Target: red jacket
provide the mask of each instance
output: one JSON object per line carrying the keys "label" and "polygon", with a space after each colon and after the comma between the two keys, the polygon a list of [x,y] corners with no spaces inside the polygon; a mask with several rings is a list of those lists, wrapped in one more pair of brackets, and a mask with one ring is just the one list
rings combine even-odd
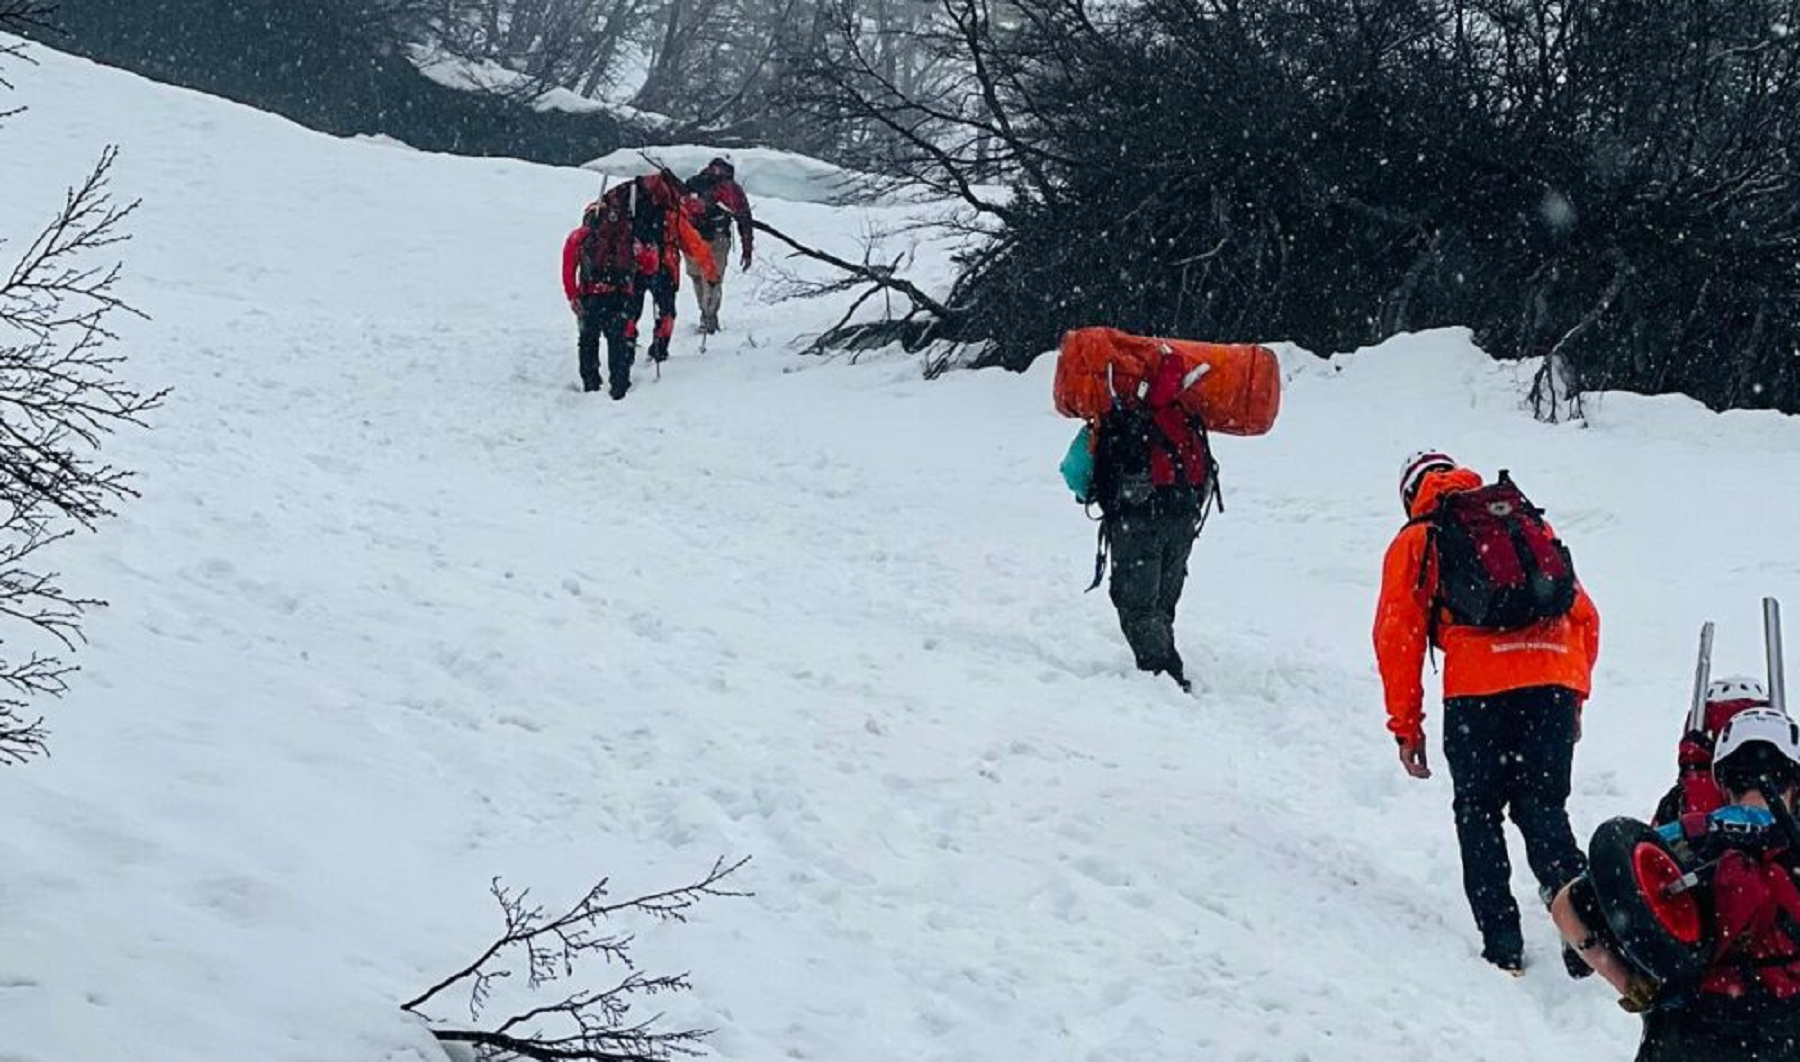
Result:
{"label": "red jacket", "polygon": [[732,216],[746,257],[753,253],[754,235],[751,209],[746,192],[734,179],[726,178],[713,187],[710,193],[716,202]]}
{"label": "red jacket", "polygon": [[[1572,689],[1585,699],[1591,688],[1591,674],[1599,653],[1599,615],[1584,589],[1579,591],[1568,615],[1515,631],[1494,631],[1458,626],[1441,614],[1436,632],[1443,655],[1443,693],[1446,698],[1482,696],[1536,686],[1556,685]],[[1373,637],[1392,734],[1409,741],[1421,737],[1424,716],[1421,671],[1428,648],[1429,610],[1437,590],[1436,565],[1427,563],[1427,527],[1410,523],[1395,537],[1386,554]],[[1413,501],[1411,515],[1416,518],[1432,511],[1445,493],[1481,487],[1481,476],[1465,467],[1426,473]]]}
{"label": "red jacket", "polygon": [[1800,891],[1777,851],[1758,856],[1731,849],[1720,858],[1712,883],[1716,947],[1714,958],[1702,980],[1701,992],[1740,998],[1757,986],[1783,1001],[1800,995],[1800,961],[1794,961],[1794,949],[1800,942],[1791,940],[1783,923],[1800,920]]}

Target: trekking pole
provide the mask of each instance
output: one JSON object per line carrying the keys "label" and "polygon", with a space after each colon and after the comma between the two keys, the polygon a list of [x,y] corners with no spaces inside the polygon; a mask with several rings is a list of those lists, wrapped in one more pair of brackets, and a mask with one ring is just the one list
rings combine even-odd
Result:
{"label": "trekking pole", "polygon": [[1770,707],[1786,715],[1785,694],[1785,681],[1779,601],[1772,597],[1765,597],[1763,603],[1767,676]]}
{"label": "trekking pole", "polygon": [[1705,709],[1707,692],[1710,682],[1711,659],[1715,628],[1713,621],[1706,621],[1701,629],[1693,692],[1688,719],[1687,732],[1703,730],[1705,723]]}

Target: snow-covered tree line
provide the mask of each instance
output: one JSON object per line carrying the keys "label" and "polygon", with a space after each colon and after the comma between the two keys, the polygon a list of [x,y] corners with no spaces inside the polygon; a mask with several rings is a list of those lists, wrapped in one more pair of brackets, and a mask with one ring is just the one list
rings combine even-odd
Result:
{"label": "snow-covered tree line", "polygon": [[562,87],[586,96],[612,98],[673,119],[676,131],[721,139],[771,143],[830,156],[839,155],[858,132],[818,122],[795,124],[789,97],[796,64],[826,49],[847,24],[868,40],[875,63],[905,92],[929,96],[944,56],[927,45],[926,32],[939,13],[936,6],[916,0],[342,0],[347,3],[382,3],[386,19],[416,44],[445,55],[492,64],[522,76],[507,91],[529,94]]}
{"label": "snow-covered tree line", "polygon": [[[915,41],[955,74],[954,93],[914,94],[871,62],[865,26],[846,22],[801,65],[797,105],[869,132],[861,163],[959,200],[990,238],[966,255],[955,291],[908,324],[908,338],[964,340],[982,360],[1020,367],[1053,344],[1063,328],[1101,321],[1147,332],[1227,339],[1293,339],[1317,351],[1347,350],[1401,331],[1462,324],[1498,356],[1548,356],[1572,387],[1689,392],[1713,405],[1800,408],[1800,42],[1797,0],[1753,0],[1727,5],[1655,0],[1016,0],[938,0]],[[1563,395],[1544,388],[1544,413],[1563,415]]]}

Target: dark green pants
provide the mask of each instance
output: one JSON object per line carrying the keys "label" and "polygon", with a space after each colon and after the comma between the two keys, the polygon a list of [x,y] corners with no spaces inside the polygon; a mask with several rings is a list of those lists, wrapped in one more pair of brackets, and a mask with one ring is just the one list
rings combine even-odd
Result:
{"label": "dark green pants", "polygon": [[1118,613],[1121,626],[1140,670],[1181,672],[1182,664],[1174,641],[1173,622],[1186,578],[1188,562],[1197,532],[1195,516],[1189,512],[1122,514],[1114,518],[1110,531],[1112,564],[1110,595]]}

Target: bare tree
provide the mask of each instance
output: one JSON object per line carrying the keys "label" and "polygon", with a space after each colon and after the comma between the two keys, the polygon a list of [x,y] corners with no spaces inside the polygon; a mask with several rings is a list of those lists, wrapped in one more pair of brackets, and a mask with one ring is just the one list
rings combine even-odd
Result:
{"label": "bare tree", "polygon": [[430,5],[411,19],[411,36],[450,57],[491,64],[511,74],[505,83],[483,86],[490,92],[516,101],[531,102],[552,88],[566,88],[590,97],[612,82],[626,47],[645,22],[652,0],[403,0],[409,3]]}
{"label": "bare tree", "polygon": [[[748,862],[747,857],[728,864],[722,858],[695,884],[617,901],[609,900],[608,879],[599,880],[576,904],[556,915],[530,901],[528,890],[514,893],[496,878],[489,887],[502,913],[503,933],[473,961],[402,1005],[403,1010],[424,1017],[421,1009],[446,990],[466,986],[469,1016],[481,1028],[456,1028],[434,1023],[430,1031],[440,1042],[474,1044],[484,1062],[530,1059],[540,1062],[664,1062],[672,1057],[697,1055],[707,1032],[694,1029],[658,1030],[656,1017],[638,1021],[631,1009],[639,1000],[691,988],[686,975],[649,975],[637,969],[632,954],[633,936],[610,928],[621,917],[635,915],[655,921],[686,922],[689,910],[706,898],[749,895],[725,888],[725,881]],[[569,990],[553,1001],[528,1007],[500,1021],[481,1022],[498,983],[522,972],[526,987],[534,992],[577,976],[583,963],[593,960],[625,970],[602,987]]]}
{"label": "bare tree", "polygon": [[[121,266],[108,260],[111,248],[127,239],[122,224],[138,204],[117,202],[109,186],[117,149],[107,147],[82,183],[68,190],[61,206],[0,276],[0,616],[27,630],[50,651],[30,649],[0,659],[0,763],[17,763],[45,750],[42,721],[25,715],[29,697],[64,694],[73,667],[60,655],[78,648],[83,613],[103,602],[66,591],[57,573],[44,567],[46,550],[78,529],[93,530],[121,500],[134,496],[129,472],[104,461],[99,454],[106,437],[122,425],[144,425],[143,417],[162,402],[164,392],[139,392],[116,375],[122,358],[112,352],[114,318],[139,315],[118,293]],[[49,6],[11,0],[0,7],[0,29],[45,22]],[[7,49],[5,56],[24,57],[18,49]]]}

